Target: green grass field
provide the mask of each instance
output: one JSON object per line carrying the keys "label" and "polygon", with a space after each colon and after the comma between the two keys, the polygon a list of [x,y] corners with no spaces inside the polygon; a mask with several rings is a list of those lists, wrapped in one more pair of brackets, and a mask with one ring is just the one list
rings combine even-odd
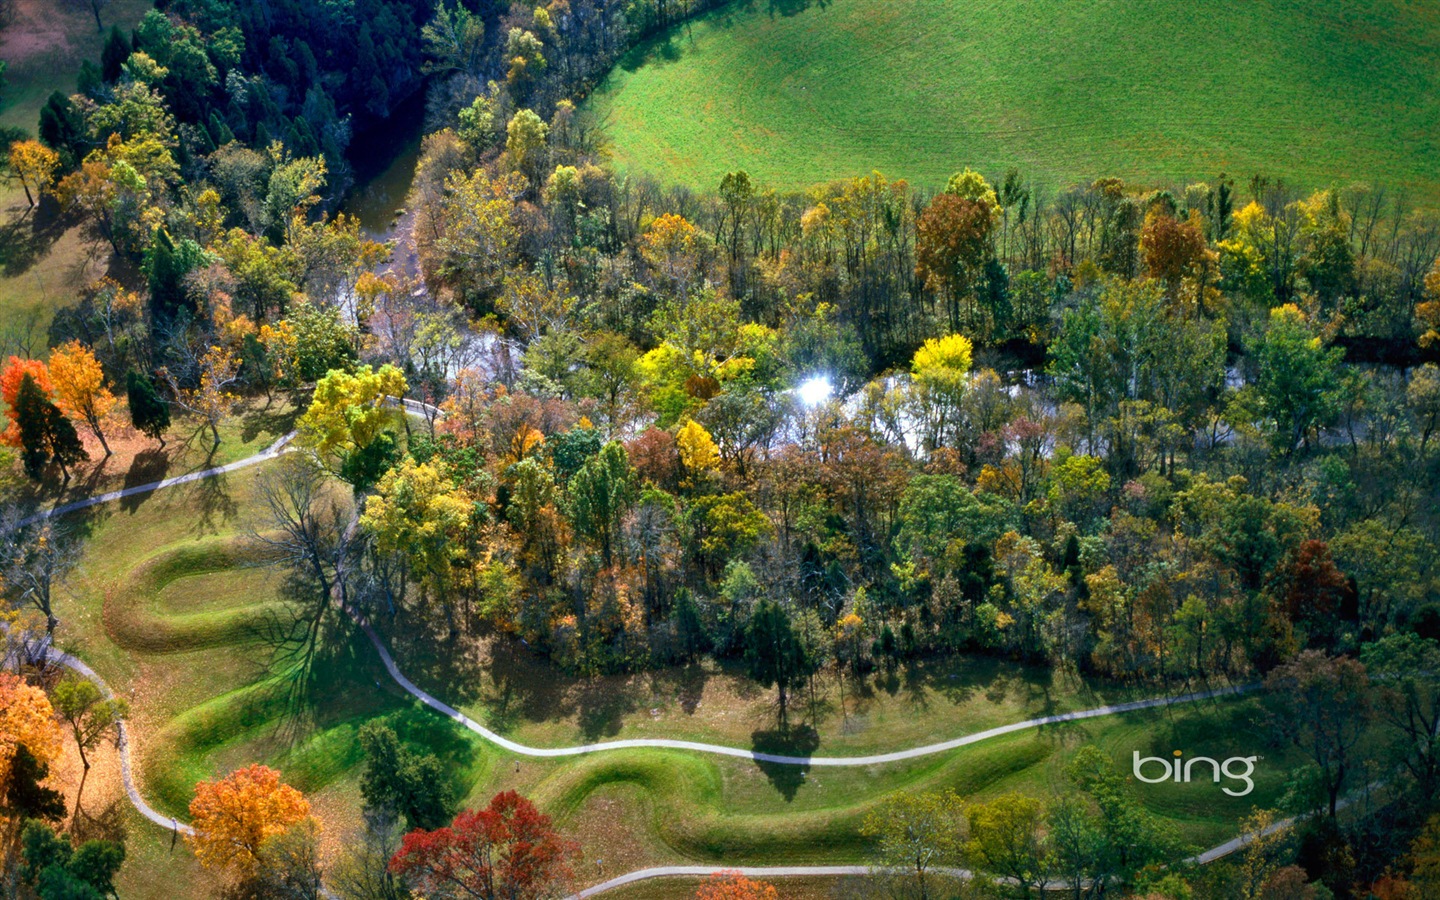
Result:
{"label": "green grass field", "polygon": [[[56,218],[53,207],[36,213],[29,210],[20,184],[12,180],[0,180],[0,324],[14,330],[32,329],[42,337],[55,309],[73,303],[79,290],[106,272],[109,254],[67,222]],[[81,63],[87,59],[98,62],[105,34],[97,30],[87,5],[46,0],[15,0],[12,19],[0,29],[0,59],[8,63],[0,96],[0,127],[15,128],[34,137],[41,108],[53,91],[74,92]],[[110,0],[101,14],[107,32],[112,24],[129,31],[153,5],[153,0]]]}
{"label": "green grass field", "polygon": [[1411,187],[1433,201],[1440,193],[1440,148],[1433,125],[1440,120],[1440,6],[1408,0],[1217,0],[1203,4],[1145,0],[742,0],[638,52],[615,71],[587,105],[612,140],[614,160],[621,169],[713,190],[725,172],[742,168],[771,187],[795,188],[876,171],[933,186],[965,166],[996,175],[1011,166],[1054,188],[1109,175],[1164,186],[1228,173],[1243,179],[1259,172],[1313,187],[1364,181]]}
{"label": "green grass field", "polygon": [[[96,507],[68,518],[87,535],[86,551],[59,604],[61,645],[85,658],[132,702],[141,788],[153,806],[184,820],[194,783],[256,760],[274,766],[313,801],[333,853],[359,825],[359,728],[383,716],[408,740],[440,755],[466,805],[484,804],[498,790],[513,788],[535,798],[587,850],[580,876],[587,884],[638,867],[667,863],[758,864],[863,862],[868,849],[858,827],[873,807],[893,792],[952,788],[970,799],[984,799],[1012,790],[1043,796],[1065,785],[1064,766],[1080,746],[1095,743],[1126,768],[1131,749],[1160,756],[1177,747],[1214,756],[1266,754],[1253,796],[1232,800],[1211,784],[1134,786],[1135,797],[1197,848],[1231,837],[1240,816],[1277,798],[1296,759],[1269,744],[1254,698],[1233,699],[1040,728],[901,765],[839,769],[760,765],[733,759],[664,750],[633,750],[557,760],[515,759],[413,702],[388,679],[367,640],[352,634],[317,669],[314,689],[298,697],[288,690],[292,671],[274,664],[261,627],[282,602],[284,579],[259,564],[246,534],[266,526],[256,487],[266,465],[120,503]],[[1088,705],[1101,695],[1006,663],[957,666],[955,680],[938,674],[850,700],[871,725],[848,735],[822,729],[821,752],[889,748],[955,735],[1039,711]],[[699,735],[747,745],[750,732],[774,723],[769,707],[713,671],[693,708],[632,709],[587,723],[573,699],[554,708],[551,718],[528,713],[491,721],[523,739],[646,734]],[[131,858],[122,875],[122,895],[143,898],[172,897],[178,884],[197,896],[208,881],[183,845],[126,809]],[[528,682],[549,681],[531,703],[582,696],[587,690],[624,694],[615,682],[577,683],[536,668],[521,675]],[[457,700],[481,691],[476,713],[495,713],[492,682],[470,683],[465,667],[452,667],[449,681],[431,684],[439,697]],[[86,795],[91,812],[118,798],[113,771]],[[671,691],[674,673],[656,673],[655,689]],[[414,657],[411,662],[434,678],[442,670]]]}

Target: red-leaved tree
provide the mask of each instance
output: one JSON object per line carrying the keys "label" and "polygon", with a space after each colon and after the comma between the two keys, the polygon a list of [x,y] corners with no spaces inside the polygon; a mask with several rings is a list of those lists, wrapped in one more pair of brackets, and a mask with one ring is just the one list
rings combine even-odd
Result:
{"label": "red-leaved tree", "polygon": [[495,796],[486,809],[461,811],[450,826],[428,831],[419,828],[407,834],[390,863],[392,873],[407,877],[418,894],[433,900],[448,898],[475,898],[479,900],[545,900],[566,895],[573,876],[572,863],[579,858],[579,847],[553,830],[551,820],[517,792],[508,791]]}

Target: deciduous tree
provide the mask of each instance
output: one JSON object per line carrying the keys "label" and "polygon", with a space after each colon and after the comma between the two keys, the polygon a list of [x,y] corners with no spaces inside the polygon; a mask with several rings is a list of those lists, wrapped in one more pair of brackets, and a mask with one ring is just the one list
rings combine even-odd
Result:
{"label": "deciduous tree", "polygon": [[55,151],[35,140],[22,140],[9,145],[9,165],[16,178],[21,184],[30,207],[35,206],[44,191],[50,188],[60,164],[60,157]]}
{"label": "deciduous tree", "polygon": [[1273,444],[1277,451],[1289,456],[1301,443],[1308,447],[1319,428],[1332,423],[1339,410],[1339,387],[1338,368],[1343,352],[1340,347],[1327,348],[1302,311],[1292,303],[1271,310],[1269,326],[1255,351],[1260,373],[1256,384],[1266,412],[1273,423]]}
{"label": "deciduous tree", "polygon": [[394,404],[407,393],[408,387],[405,377],[395,366],[387,364],[375,370],[366,365],[353,373],[333,369],[318,381],[309,407],[297,424],[304,442],[322,456],[338,461],[338,470],[350,456],[362,452],[378,439],[387,428],[403,421],[403,414]]}
{"label": "deciduous tree", "polygon": [[966,841],[967,824],[961,799],[953,792],[907,792],[899,793],[867,815],[860,832],[876,842],[877,861],[882,869],[914,882],[920,900],[928,900],[934,893],[930,881],[934,868],[959,864]]}
{"label": "deciduous tree", "polygon": [[476,900],[550,900],[564,895],[573,877],[572,866],[579,854],[578,846],[554,831],[549,817],[539,812],[529,800],[510,790],[495,796],[486,809],[461,811],[449,826],[430,831],[417,830],[407,834],[391,862],[391,870],[409,878],[418,891],[431,898],[472,898]]}
{"label": "deciduous tree", "polygon": [[360,743],[368,762],[359,787],[367,809],[378,815],[403,816],[411,829],[433,829],[442,827],[450,812],[454,797],[440,760],[432,754],[415,752],[402,744],[393,728],[382,722],[369,722],[360,731]]}
{"label": "deciduous tree", "polygon": [[969,812],[970,838],[966,846],[967,857],[976,868],[987,873],[1010,878],[1022,897],[1028,898],[1050,880],[1048,852],[1043,833],[1044,810],[1039,800],[1017,793],[1003,795],[988,803],[971,807]]}
{"label": "deciduous tree", "polygon": [[195,834],[187,838],[201,865],[242,879],[254,875],[263,844],[311,818],[309,803],[299,791],[281,781],[280,772],[260,764],[251,764],[213,782],[199,782],[189,808]]}
{"label": "deciduous tree", "polygon": [[1370,685],[1364,665],[1354,659],[1328,656],[1318,651],[1308,649],[1292,660],[1274,669],[1266,678],[1267,700],[1276,728],[1309,757],[1316,767],[1328,801],[1328,813],[1333,819],[1340,798],[1356,766],[1355,753],[1371,722]]}
{"label": "deciduous tree", "polygon": [[81,759],[83,770],[75,801],[77,818],[80,812],[83,789],[92,765],[88,753],[110,734],[117,731],[117,727],[127,714],[128,708],[124,699],[105,696],[98,686],[88,679],[76,677],[62,681],[53,690],[52,702],[56,716],[70,728]]}
{"label": "deciduous tree", "polygon": [[77,340],[72,341],[52,349],[48,366],[59,408],[68,416],[85,422],[100,442],[107,458],[112,454],[102,428],[102,422],[116,404],[116,399],[107,386],[102,367],[92,351]]}
{"label": "deciduous tree", "polygon": [[12,762],[19,747],[23,747],[40,763],[47,764],[58,758],[62,750],[63,733],[54,718],[54,709],[43,689],[28,684],[13,674],[0,672],[0,787],[9,783]]}
{"label": "deciduous tree", "polygon": [[238,380],[239,365],[235,353],[226,347],[212,344],[197,361],[197,383],[192,387],[182,387],[174,375],[167,369],[159,370],[169,383],[176,402],[187,411],[202,418],[209,427],[213,439],[212,452],[220,446],[221,438],[218,429],[219,422],[235,408],[238,398],[230,389]]}

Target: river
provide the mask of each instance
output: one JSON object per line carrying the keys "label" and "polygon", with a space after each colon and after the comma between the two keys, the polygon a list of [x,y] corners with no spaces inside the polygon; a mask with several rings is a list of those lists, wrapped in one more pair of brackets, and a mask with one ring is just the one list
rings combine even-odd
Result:
{"label": "river", "polygon": [[354,184],[342,200],[339,211],[358,219],[365,232],[375,240],[393,240],[400,234],[405,201],[411,186],[420,153],[425,111],[424,92],[420,91],[397,107],[384,126],[356,135],[350,148],[349,156],[354,176]]}

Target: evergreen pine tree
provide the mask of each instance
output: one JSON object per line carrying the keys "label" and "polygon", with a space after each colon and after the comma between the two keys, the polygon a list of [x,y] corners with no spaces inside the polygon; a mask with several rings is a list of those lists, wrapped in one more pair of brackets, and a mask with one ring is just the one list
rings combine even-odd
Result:
{"label": "evergreen pine tree", "polygon": [[16,396],[15,421],[19,432],[22,460],[27,476],[39,481],[50,458],[48,437],[46,433],[47,417],[44,405],[47,401],[33,377],[27,374],[23,379]]}
{"label": "evergreen pine tree", "polygon": [[22,381],[16,399],[16,423],[20,433],[23,465],[28,476],[39,481],[47,464],[54,462],[60,465],[64,478],[68,482],[70,466],[89,457],[74,426],[55,404],[46,397],[34,378],[27,374]]}
{"label": "evergreen pine tree", "polygon": [[132,424],[136,429],[150,438],[158,440],[161,448],[165,446],[164,434],[171,425],[169,403],[160,396],[151,379],[133,370],[127,374],[127,388],[128,402]]}
{"label": "evergreen pine tree", "polygon": [[106,82],[112,83],[118,80],[123,70],[123,65],[128,59],[133,51],[128,39],[118,27],[112,26],[102,50],[102,73]]}

